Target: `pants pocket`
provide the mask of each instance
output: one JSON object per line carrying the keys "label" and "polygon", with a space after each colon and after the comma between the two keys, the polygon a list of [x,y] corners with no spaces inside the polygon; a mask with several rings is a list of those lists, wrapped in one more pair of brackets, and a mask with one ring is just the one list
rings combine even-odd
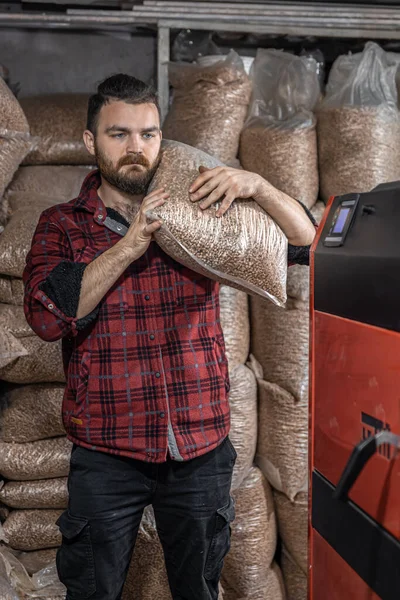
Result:
{"label": "pants pocket", "polygon": [[66,586],[69,600],[79,600],[89,598],[95,593],[96,589],[94,560],[88,519],[71,515],[67,510],[60,517],[57,522],[62,534],[62,544],[57,554],[57,568],[60,581]]}
{"label": "pants pocket", "polygon": [[215,518],[215,528],[214,533],[209,550],[206,562],[204,575],[207,580],[213,580],[218,581],[220,577],[223,565],[223,561],[230,549],[230,542],[231,532],[230,523],[232,523],[235,517],[234,501],[231,497],[229,503],[226,507],[218,509]]}

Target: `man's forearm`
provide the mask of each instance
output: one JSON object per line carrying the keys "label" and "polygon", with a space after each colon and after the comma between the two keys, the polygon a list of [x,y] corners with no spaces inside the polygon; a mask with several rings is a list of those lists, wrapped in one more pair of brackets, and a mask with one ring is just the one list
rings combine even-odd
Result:
{"label": "man's forearm", "polygon": [[76,316],[79,320],[92,312],[115,282],[135,259],[135,254],[133,249],[131,249],[124,239],[102,254],[86,267],[82,280],[79,302]]}
{"label": "man's forearm", "polygon": [[315,235],[315,228],[303,208],[297,201],[275,188],[266,181],[259,195],[255,198],[258,203],[276,222],[281,228],[288,239],[289,244],[296,246],[308,246],[313,242]]}

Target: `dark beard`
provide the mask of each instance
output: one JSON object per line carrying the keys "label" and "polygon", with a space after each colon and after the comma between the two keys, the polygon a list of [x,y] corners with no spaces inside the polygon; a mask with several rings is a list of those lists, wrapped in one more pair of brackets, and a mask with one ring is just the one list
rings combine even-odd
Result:
{"label": "dark beard", "polygon": [[[116,168],[113,164],[96,146],[95,148],[97,165],[101,175],[109,184],[123,192],[130,195],[140,195],[145,194],[152,179],[159,165],[161,158],[161,148],[157,157],[151,166],[149,162],[142,154],[131,154],[126,156],[118,162]],[[134,169],[128,169],[129,173],[123,173],[119,170],[125,165],[133,164],[142,165],[146,169],[138,171]]]}

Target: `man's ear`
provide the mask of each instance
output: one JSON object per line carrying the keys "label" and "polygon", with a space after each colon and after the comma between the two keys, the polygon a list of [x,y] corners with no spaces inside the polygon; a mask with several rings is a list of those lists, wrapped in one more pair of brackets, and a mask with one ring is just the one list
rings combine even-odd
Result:
{"label": "man's ear", "polygon": [[83,140],[88,151],[92,156],[95,156],[95,141],[93,133],[88,130],[85,130],[83,134]]}

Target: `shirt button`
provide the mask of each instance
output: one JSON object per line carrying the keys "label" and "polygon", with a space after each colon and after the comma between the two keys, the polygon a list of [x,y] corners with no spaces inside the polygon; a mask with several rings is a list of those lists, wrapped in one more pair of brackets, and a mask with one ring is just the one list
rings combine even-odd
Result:
{"label": "shirt button", "polygon": [[48,303],[48,308],[51,309],[55,308],[54,307],[54,305],[50,303],[49,305]]}
{"label": "shirt button", "polygon": [[156,372],[155,374],[156,378],[160,378],[161,375],[160,372]]}
{"label": "shirt button", "polygon": [[150,296],[148,295],[146,295],[145,298],[146,301],[150,300]]}
{"label": "shirt button", "polygon": [[165,418],[165,413],[163,412],[161,412],[160,415],[161,418]]}
{"label": "shirt button", "polygon": [[103,214],[99,214],[98,217],[99,220],[102,220],[103,218]]}
{"label": "shirt button", "polygon": [[155,339],[155,335],[153,334],[150,335],[150,340],[154,340]]}

